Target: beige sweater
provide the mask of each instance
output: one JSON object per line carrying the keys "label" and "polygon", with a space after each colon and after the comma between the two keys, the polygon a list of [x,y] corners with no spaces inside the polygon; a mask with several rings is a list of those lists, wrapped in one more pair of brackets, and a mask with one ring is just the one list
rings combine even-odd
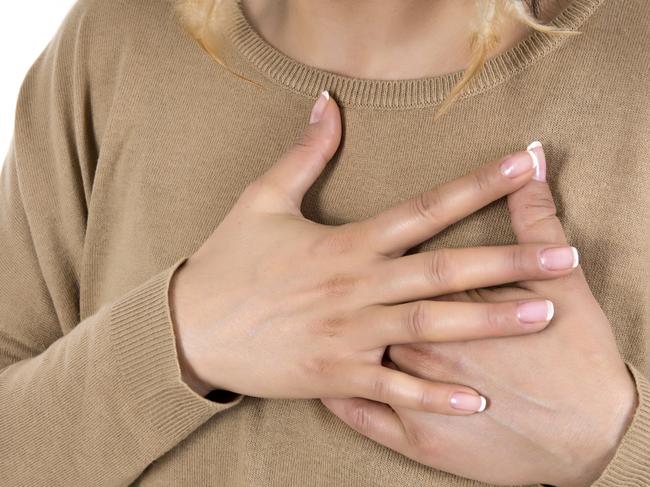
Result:
{"label": "beige sweater", "polygon": [[[341,106],[345,133],[340,152],[307,196],[303,208],[306,217],[328,225],[360,220],[538,138],[544,143],[549,161],[549,177],[570,242],[578,247],[589,283],[611,322],[623,357],[633,371],[641,403],[612,463],[596,486],[650,486],[650,236],[650,78],[650,3],[646,0],[575,0],[554,22],[585,33],[569,39],[536,34],[491,61],[463,98],[437,123],[431,123],[433,111],[459,74],[416,80],[382,81],[347,78],[309,67],[286,57],[257,35],[234,0],[228,0],[218,27],[222,37],[222,56],[233,69],[262,84],[263,89],[241,80],[213,61],[177,24],[170,0],[79,0],[25,78],[17,105],[14,137],[0,178],[0,486],[9,486],[438,486],[445,487],[485,485],[425,467],[354,432],[316,400],[267,400],[244,396],[223,405],[197,395],[180,381],[167,295],[170,274],[210,235],[246,185],[266,170],[306,126],[311,105],[321,89],[329,89]],[[436,237],[435,246],[470,246],[514,243],[505,202],[500,200]],[[415,250],[434,248],[430,240]]]}

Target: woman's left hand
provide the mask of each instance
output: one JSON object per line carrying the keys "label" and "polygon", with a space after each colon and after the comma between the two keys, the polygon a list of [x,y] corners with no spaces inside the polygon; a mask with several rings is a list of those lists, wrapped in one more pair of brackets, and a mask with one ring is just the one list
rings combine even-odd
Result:
{"label": "woman's left hand", "polygon": [[[494,288],[436,298],[479,301],[498,301],[546,297],[555,304],[555,316],[547,328],[537,334],[461,342],[431,343],[391,346],[389,350],[393,366],[418,377],[467,384],[489,398],[488,409],[482,413],[457,417],[418,412],[360,399],[322,399],[323,403],[336,415],[360,433],[423,464],[458,475],[490,483],[510,485],[543,483],[562,487],[591,485],[608,466],[634,413],[637,401],[635,384],[618,351],[610,323],[589,289],[582,270],[579,266],[572,274],[554,280],[520,282],[518,288]],[[514,231],[520,243],[555,243],[566,246],[566,237],[555,212],[555,205],[546,181],[533,181],[507,197]],[[540,147],[535,149],[545,176],[544,152]]]}

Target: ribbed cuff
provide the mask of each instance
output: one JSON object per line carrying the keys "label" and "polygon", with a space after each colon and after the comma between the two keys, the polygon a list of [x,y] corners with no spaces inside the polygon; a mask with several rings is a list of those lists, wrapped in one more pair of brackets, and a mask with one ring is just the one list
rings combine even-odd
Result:
{"label": "ribbed cuff", "polygon": [[626,362],[628,368],[632,374],[636,384],[638,395],[638,405],[631,423],[623,437],[614,457],[606,469],[592,487],[645,487],[650,486],[650,383],[643,373],[631,364]]}
{"label": "ribbed cuff", "polygon": [[197,394],[181,378],[181,372],[176,350],[175,336],[172,324],[168,294],[170,281],[173,274],[188,258],[184,257],[123,296],[110,307],[110,337],[112,348],[128,397],[123,398],[137,415],[138,420],[150,421],[154,431],[173,442],[180,441],[214,415],[238,404],[244,397],[239,395],[224,403],[213,402]]}

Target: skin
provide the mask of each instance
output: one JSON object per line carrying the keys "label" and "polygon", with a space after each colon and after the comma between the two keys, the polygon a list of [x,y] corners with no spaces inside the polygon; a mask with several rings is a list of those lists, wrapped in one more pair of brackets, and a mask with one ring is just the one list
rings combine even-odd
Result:
{"label": "skin", "polygon": [[[370,220],[329,228],[304,220],[299,210],[301,198],[339,144],[340,126],[336,104],[330,100],[320,123],[312,125],[271,170],[248,188],[216,232],[174,276],[170,292],[183,380],[202,396],[215,387],[260,397],[306,398],[319,397],[330,410],[358,432],[421,463],[473,479],[505,485],[539,483],[570,487],[591,485],[611,460],[636,406],[635,386],[616,348],[608,320],[591,293],[580,268],[552,276],[541,271],[532,257],[544,245],[567,245],[547,183],[531,179],[532,170],[514,179],[498,177],[498,160],[485,166],[483,176],[472,175],[417,197]],[[469,0],[419,0],[387,2],[379,0],[312,2],[304,0],[243,0],[250,22],[272,45],[301,62],[341,74],[362,78],[403,79],[442,74],[465,68],[468,60]],[[519,250],[501,248],[487,260],[483,249],[463,249],[464,253],[436,252],[403,258],[404,251],[488,203],[507,194]],[[549,297],[557,309],[550,327],[543,321],[524,328],[516,318],[516,302]],[[458,390],[486,395],[489,407],[479,414],[449,408],[449,395]],[[526,27],[505,23],[499,53],[530,34]],[[545,2],[543,20],[551,19],[569,0]],[[494,261],[498,262],[488,275],[479,272],[478,260]],[[517,286],[490,288],[509,281]],[[506,262],[523,264],[517,270]]]}
{"label": "skin", "polygon": [[[439,75],[466,69],[470,59],[469,35],[474,17],[474,0],[329,0],[325,1],[299,0],[241,0],[244,11],[252,26],[271,44],[284,53],[302,63],[351,77],[375,79],[405,79]],[[530,28],[513,20],[508,20],[500,27],[501,39],[493,54],[504,52],[531,33]],[[568,4],[571,0],[542,0],[539,20],[549,21]]]}
{"label": "skin", "polygon": [[[323,399],[324,404],[345,422],[363,434],[422,463],[450,472],[486,482],[506,485],[543,483],[556,486],[589,486],[598,478],[611,460],[636,407],[636,394],[633,381],[618,352],[609,322],[591,292],[579,266],[574,273],[551,281],[529,280],[520,282],[517,288],[482,289],[443,297],[461,302],[487,302],[547,296],[556,304],[556,313],[550,325],[540,333],[528,336],[438,344],[426,343],[391,346],[388,351],[394,367],[423,378],[458,381],[472,385],[489,396],[490,402],[485,413],[461,421],[363,400],[341,400]],[[546,182],[533,180],[508,196],[513,228],[520,243],[540,242],[566,244],[566,237],[556,214],[552,196]],[[543,150],[538,149],[540,160],[544,161]]]}
{"label": "skin", "polygon": [[[426,340],[442,341],[537,332],[547,324],[546,319],[524,324],[517,318],[519,300],[500,304],[431,302],[428,297],[526,279],[552,279],[570,273],[573,269],[549,270],[541,265],[541,256],[550,246],[535,244],[440,250],[404,256],[407,250],[482,207],[524,185],[534,174],[533,159],[524,151],[487,164],[478,171],[396,205],[367,220],[335,227],[318,224],[304,218],[299,209],[303,197],[335,152],[341,139],[340,113],[334,100],[323,100],[321,121],[311,124],[296,143],[265,174],[249,185],[209,239],[175,272],[170,285],[170,302],[178,340],[179,358],[186,382],[202,396],[215,389],[268,398],[362,397],[408,408],[452,415],[466,415],[477,411],[480,400],[474,400],[474,410],[457,410],[451,400],[458,391],[478,399],[475,390],[460,384],[422,379],[381,365],[387,345]],[[517,161],[523,172],[506,176],[503,167]]]}

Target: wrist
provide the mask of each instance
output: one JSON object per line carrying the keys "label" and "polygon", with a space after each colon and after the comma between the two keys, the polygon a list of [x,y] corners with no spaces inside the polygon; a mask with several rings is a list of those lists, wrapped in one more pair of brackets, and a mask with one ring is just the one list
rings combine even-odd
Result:
{"label": "wrist", "polygon": [[592,459],[589,463],[585,465],[580,476],[560,485],[564,487],[588,487],[601,477],[613,459],[627,430],[632,422],[639,400],[634,379],[626,368],[625,378],[620,387],[611,387],[610,392],[612,404],[608,411],[609,416],[602,421],[602,425],[609,425],[608,429],[601,432],[594,440],[587,451],[591,450],[592,455],[584,455],[585,460]]}
{"label": "wrist", "polygon": [[191,389],[199,395],[205,398],[213,389],[208,385],[198,379],[191,369],[191,367],[185,363],[185,361],[181,359],[179,351],[179,364],[181,372],[181,380]]}
{"label": "wrist", "polygon": [[190,314],[185,312],[184,300],[185,293],[180,292],[181,280],[181,275],[186,267],[186,263],[184,263],[175,270],[170,279],[169,290],[169,305],[173,331],[175,339],[177,359],[181,374],[181,380],[196,393],[203,397],[207,396],[214,388],[210,386],[207,382],[200,379],[193,365],[193,361],[189,356],[188,347],[187,326],[191,322],[192,318]]}

